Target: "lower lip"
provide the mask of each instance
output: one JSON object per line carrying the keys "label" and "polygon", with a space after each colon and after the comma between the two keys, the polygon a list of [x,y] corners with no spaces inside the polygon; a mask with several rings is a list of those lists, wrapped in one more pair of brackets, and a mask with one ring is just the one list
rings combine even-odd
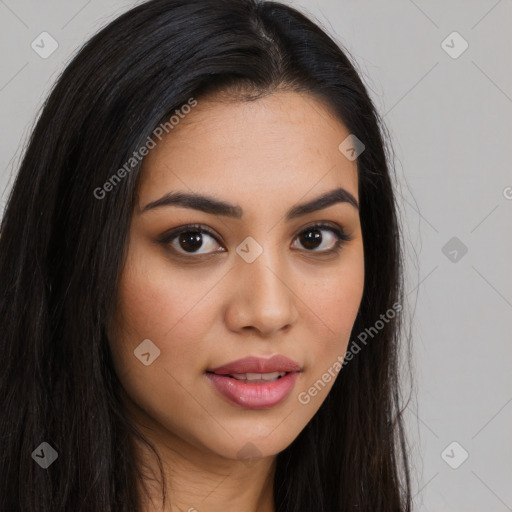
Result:
{"label": "lower lip", "polygon": [[278,380],[261,383],[249,383],[235,379],[231,377],[210,373],[206,374],[217,390],[217,391],[231,402],[239,406],[249,409],[264,409],[273,407],[283,401],[289,394],[293,388],[299,375],[299,372],[290,372]]}

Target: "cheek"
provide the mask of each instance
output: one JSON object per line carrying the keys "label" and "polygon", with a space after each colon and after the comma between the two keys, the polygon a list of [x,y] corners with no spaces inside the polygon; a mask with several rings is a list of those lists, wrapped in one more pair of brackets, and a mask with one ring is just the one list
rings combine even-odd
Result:
{"label": "cheek", "polygon": [[206,274],[198,275],[194,274],[196,278],[191,279],[189,270],[182,270],[165,262],[161,256],[145,255],[143,259],[134,253],[128,260],[119,285],[118,301],[118,310],[123,312],[122,322],[132,331],[127,334],[135,333],[144,338],[152,338],[166,344],[170,341],[181,338],[186,332],[186,339],[192,343],[211,325],[211,317],[215,314],[206,293],[215,281],[215,276]]}
{"label": "cheek", "polygon": [[338,338],[348,338],[352,329],[361,302],[364,286],[364,266],[361,260],[356,260],[352,265],[340,268],[328,276],[308,282],[301,294],[305,298],[307,304],[323,324],[327,333]]}
{"label": "cheek", "polygon": [[[218,278],[210,285],[202,279],[191,279],[186,272],[174,269],[164,261],[149,254],[139,258],[135,248],[129,255],[119,283],[116,318],[109,335],[117,375],[132,401],[152,417],[157,418],[163,424],[176,426],[169,411],[185,411],[192,417],[197,414],[186,390],[192,388],[197,369],[203,369],[203,359],[206,353],[204,345],[215,314],[214,305],[206,293]],[[161,351],[151,364],[146,367],[133,352],[147,338]],[[162,402],[162,396],[166,397],[164,406]]]}
{"label": "cheek", "polygon": [[358,251],[353,251],[340,267],[326,275],[318,276],[314,279],[309,279],[302,289],[301,296],[305,298],[304,302],[306,307],[304,311],[316,327],[312,328],[311,336],[319,342],[310,343],[310,358],[311,368],[315,376],[321,375],[345,354],[362,298],[364,286],[364,260],[361,246]]}

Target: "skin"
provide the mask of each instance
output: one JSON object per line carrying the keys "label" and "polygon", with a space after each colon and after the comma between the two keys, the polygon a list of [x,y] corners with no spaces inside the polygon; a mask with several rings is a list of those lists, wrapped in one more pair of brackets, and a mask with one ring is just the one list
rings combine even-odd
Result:
{"label": "skin", "polygon": [[[290,208],[341,186],[358,199],[357,166],[339,151],[338,146],[349,134],[347,128],[318,100],[309,95],[279,91],[252,102],[223,101],[221,96],[200,99],[197,106],[146,156],[131,225],[127,256],[119,283],[117,309],[109,334],[115,367],[127,396],[125,405],[136,425],[160,453],[166,474],[169,503],[165,510],[209,512],[236,510],[243,512],[273,512],[273,481],[276,454],[288,447],[317,411],[332,386],[334,378],[307,404],[299,403],[298,394],[306,391],[345,353],[362,296],[364,283],[364,255],[359,210],[348,203],[338,203],[287,222],[284,217]],[[206,377],[205,370],[247,356],[269,357],[276,354],[287,356],[304,367],[290,395],[282,403],[265,410],[248,410],[229,402],[219,394]],[[172,191],[205,194],[242,207],[244,214],[240,220],[173,205],[142,211],[143,207]],[[157,241],[164,232],[193,222],[211,229],[219,241],[205,234],[198,253],[211,253],[202,260],[184,249],[177,237],[166,245]],[[144,445],[137,445],[151,493],[143,502],[144,512],[163,510],[157,461]],[[324,256],[319,252],[333,247],[337,236],[322,227],[322,242],[308,249],[302,231],[317,220],[340,225],[353,239],[342,243],[339,253]],[[255,239],[264,252],[249,264],[234,251],[248,235]],[[160,356],[147,367],[133,353],[143,339],[149,339],[160,349]],[[239,452],[245,445],[251,459],[242,461]]]}

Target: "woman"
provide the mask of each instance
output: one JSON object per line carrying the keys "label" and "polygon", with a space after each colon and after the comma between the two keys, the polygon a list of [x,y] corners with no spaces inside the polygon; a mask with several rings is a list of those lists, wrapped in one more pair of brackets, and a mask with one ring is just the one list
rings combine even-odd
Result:
{"label": "woman", "polygon": [[151,0],[128,11],[95,35],[69,64],[55,86],[36,125],[4,213],[0,238],[1,342],[4,364],[0,382],[1,428],[0,510],[117,511],[195,510],[292,511],[407,511],[411,506],[408,462],[399,396],[398,363],[402,300],[401,247],[394,193],[378,115],[352,63],[331,38],[298,11],[279,3],[253,0]]}

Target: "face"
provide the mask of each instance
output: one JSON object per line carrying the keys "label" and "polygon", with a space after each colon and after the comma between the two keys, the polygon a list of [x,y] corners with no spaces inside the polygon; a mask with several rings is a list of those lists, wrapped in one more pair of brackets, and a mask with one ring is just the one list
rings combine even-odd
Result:
{"label": "face", "polygon": [[[349,160],[337,147],[350,135],[345,126],[313,97],[292,92],[278,92],[252,102],[217,101],[215,97],[202,100],[146,156],[131,225],[128,252],[118,288],[117,310],[109,334],[116,371],[129,398],[127,405],[138,423],[149,426],[164,444],[180,443],[206,454],[235,459],[275,455],[290,444],[316,413],[340,373],[336,371],[342,362],[362,296],[364,281],[363,243],[358,207],[358,185],[356,161]],[[330,202],[314,203],[317,198],[332,193]],[[185,200],[184,194],[206,198]]]}

